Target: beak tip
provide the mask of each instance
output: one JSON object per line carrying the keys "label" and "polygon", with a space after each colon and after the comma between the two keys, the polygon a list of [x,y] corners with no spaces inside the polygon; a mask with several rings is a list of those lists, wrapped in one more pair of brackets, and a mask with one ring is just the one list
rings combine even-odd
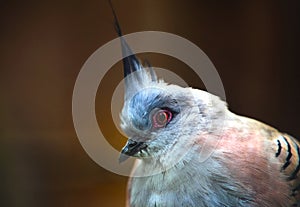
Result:
{"label": "beak tip", "polygon": [[136,155],[136,153],[146,148],[148,146],[144,143],[146,142],[139,142],[129,139],[126,144],[124,148],[123,148],[119,157],[119,163],[121,163],[125,161],[131,157],[132,156]]}
{"label": "beak tip", "polygon": [[119,157],[119,164],[120,164],[127,160],[127,158],[128,160],[130,156],[127,155],[123,153],[121,153]]}

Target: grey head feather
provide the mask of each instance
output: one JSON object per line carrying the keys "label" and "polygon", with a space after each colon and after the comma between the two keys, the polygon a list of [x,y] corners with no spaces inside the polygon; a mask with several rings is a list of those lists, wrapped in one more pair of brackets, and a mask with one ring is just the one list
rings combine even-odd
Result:
{"label": "grey head feather", "polygon": [[151,77],[152,82],[157,82],[158,80],[157,76],[152,67],[149,61],[147,60],[145,60],[144,63],[147,68],[149,68],[149,70]]}

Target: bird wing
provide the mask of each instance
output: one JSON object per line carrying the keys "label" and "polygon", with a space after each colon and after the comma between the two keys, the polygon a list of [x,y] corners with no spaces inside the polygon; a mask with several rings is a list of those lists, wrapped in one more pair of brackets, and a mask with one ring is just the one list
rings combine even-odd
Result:
{"label": "bird wing", "polygon": [[253,195],[253,200],[260,206],[300,206],[300,180],[299,176],[300,166],[300,157],[299,142],[294,138],[288,134],[282,133],[273,128],[258,121],[249,118],[238,116],[234,116],[232,123],[228,124],[225,130],[223,130],[222,137],[213,156],[220,160],[220,164],[229,171],[228,180],[238,183],[243,186],[241,190],[245,194],[249,194]]}
{"label": "bird wing", "polygon": [[290,186],[291,190],[291,194],[289,194],[297,199],[295,200],[300,200],[299,189],[300,191],[300,180],[299,176],[300,164],[300,151],[299,142],[293,137],[287,134],[283,133],[282,133],[272,141],[276,142],[277,147],[275,148],[274,155],[278,160],[281,165],[280,171],[285,177],[286,183],[287,181]]}

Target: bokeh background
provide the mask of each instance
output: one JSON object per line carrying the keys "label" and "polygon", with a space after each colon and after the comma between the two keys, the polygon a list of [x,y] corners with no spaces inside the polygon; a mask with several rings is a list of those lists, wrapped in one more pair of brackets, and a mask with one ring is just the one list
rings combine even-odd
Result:
{"label": "bokeh background", "polygon": [[[0,83],[1,87],[0,110],[0,206],[26,207],[53,206],[81,206],[90,207],[109,206],[113,207],[124,206],[127,177],[120,176],[107,171],[91,160],[80,145],[73,126],[71,110],[73,88],[77,76],[83,64],[92,53],[101,46],[116,37],[113,26],[112,14],[107,0],[96,0],[86,1],[70,0],[58,1],[52,0],[30,1],[1,1],[0,24]],[[162,1],[112,0],[125,34],[147,30],[155,30],[173,33],[188,39],[200,47],[210,58],[215,65],[222,79],[230,108],[234,112],[261,120],[296,137],[300,137],[299,119],[300,115],[300,70],[299,66],[300,8],[297,0],[282,1],[240,1],[236,0],[222,1],[188,1],[166,0]],[[111,120],[109,108],[112,92],[122,77],[122,64],[118,63],[107,73],[98,90],[96,111],[100,126],[108,140],[119,151],[127,140],[117,131]],[[203,88],[202,83],[185,64],[168,56],[156,54],[142,54],[139,58],[146,58],[155,66],[169,69],[177,73],[192,86]]]}

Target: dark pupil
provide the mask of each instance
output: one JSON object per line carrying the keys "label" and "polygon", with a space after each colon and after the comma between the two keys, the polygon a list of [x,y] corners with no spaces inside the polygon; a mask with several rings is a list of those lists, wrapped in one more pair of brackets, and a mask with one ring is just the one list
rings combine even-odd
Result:
{"label": "dark pupil", "polygon": [[161,112],[158,114],[157,121],[158,122],[161,124],[164,124],[167,120],[167,114],[165,112]]}

